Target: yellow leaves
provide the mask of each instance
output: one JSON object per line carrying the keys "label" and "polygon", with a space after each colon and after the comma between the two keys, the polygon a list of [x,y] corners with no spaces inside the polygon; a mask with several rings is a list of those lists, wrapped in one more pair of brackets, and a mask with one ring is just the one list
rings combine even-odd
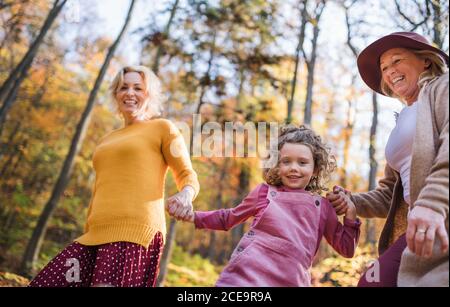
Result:
{"label": "yellow leaves", "polygon": [[60,129],[61,125],[61,121],[65,115],[63,111],[57,110],[45,110],[39,109],[41,110],[37,110],[31,114],[33,122],[34,122],[36,127],[43,130],[48,133],[52,133]]}
{"label": "yellow leaves", "polygon": [[173,251],[172,262],[168,264],[168,272],[164,286],[213,286],[219,275],[219,269],[207,260],[202,258],[198,255],[192,255],[182,250],[179,246],[175,246]]}
{"label": "yellow leaves", "polygon": [[208,278],[200,275],[200,272],[192,270],[188,268],[180,266],[170,263],[168,266],[169,270],[173,273],[178,274],[179,276],[178,282],[181,286],[189,282],[192,282],[198,284],[206,284],[208,280]]}
{"label": "yellow leaves", "polygon": [[312,281],[314,286],[329,287],[327,286],[338,287],[347,287],[356,286],[360,278],[361,273],[363,272],[368,264],[377,257],[374,247],[369,245],[358,247],[358,248],[354,257],[350,259],[342,257],[336,254],[321,261],[312,268]]}
{"label": "yellow leaves", "polygon": [[0,272],[0,287],[24,287],[28,285],[30,281],[26,278],[9,272]]}

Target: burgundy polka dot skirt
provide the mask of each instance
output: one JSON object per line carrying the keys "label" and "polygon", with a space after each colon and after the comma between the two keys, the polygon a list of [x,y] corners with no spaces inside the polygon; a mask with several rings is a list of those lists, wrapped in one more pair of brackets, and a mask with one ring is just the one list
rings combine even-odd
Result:
{"label": "burgundy polka dot skirt", "polygon": [[159,263],[163,247],[162,233],[157,233],[151,243],[148,249],[138,244],[127,242],[117,242],[94,246],[89,246],[83,245],[77,242],[72,243],[53,259],[47,265],[31,282],[29,286],[34,287],[87,287],[91,286],[120,287],[155,287],[159,268]]}

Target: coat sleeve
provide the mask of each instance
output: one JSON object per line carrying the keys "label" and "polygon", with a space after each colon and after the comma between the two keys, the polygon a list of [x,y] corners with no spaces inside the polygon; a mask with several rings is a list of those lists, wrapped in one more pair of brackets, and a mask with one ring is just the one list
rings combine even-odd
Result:
{"label": "coat sleeve", "polygon": [[431,91],[432,97],[435,107],[433,113],[439,134],[437,149],[437,153],[432,165],[430,173],[425,180],[424,186],[421,190],[413,206],[420,206],[429,208],[441,214],[446,218],[449,212],[449,90],[448,71]]}
{"label": "coat sleeve", "polygon": [[351,199],[354,203],[356,207],[358,216],[366,218],[371,218],[375,217],[382,218],[386,218],[388,214],[391,203],[394,188],[397,178],[393,169],[386,164],[384,173],[384,177],[379,181],[377,188],[371,191],[363,193],[355,193],[351,195]]}

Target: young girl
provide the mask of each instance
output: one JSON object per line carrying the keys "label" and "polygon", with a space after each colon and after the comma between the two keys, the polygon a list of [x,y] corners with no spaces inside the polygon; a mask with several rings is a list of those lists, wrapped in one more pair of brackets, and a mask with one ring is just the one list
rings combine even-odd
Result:
{"label": "young girl", "polygon": [[[264,170],[264,178],[267,184],[260,184],[235,208],[204,212],[198,211],[192,214],[188,220],[195,223],[196,228],[227,230],[251,217],[254,218],[250,229],[243,237],[234,251],[228,264],[221,274],[215,286],[311,286],[310,270],[313,259],[318,249],[321,238],[325,237],[328,242],[337,252],[345,257],[352,257],[358,242],[360,222],[356,218],[356,211],[350,200],[343,225],[339,223],[336,213],[326,198],[321,197],[318,193],[324,190],[323,182],[335,168],[334,158],[318,136],[310,129],[303,126],[297,127],[289,126],[281,129],[278,142],[279,157],[278,164],[273,168]],[[176,208],[169,206],[169,213],[173,213]]]}

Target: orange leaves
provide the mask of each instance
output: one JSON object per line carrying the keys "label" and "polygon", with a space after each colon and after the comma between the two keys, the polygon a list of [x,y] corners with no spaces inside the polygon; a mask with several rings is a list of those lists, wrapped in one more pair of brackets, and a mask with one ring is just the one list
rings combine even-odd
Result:
{"label": "orange leaves", "polygon": [[31,114],[32,118],[36,128],[44,130],[44,132],[51,134],[57,130],[61,129],[61,122],[65,115],[62,110],[37,110]]}

